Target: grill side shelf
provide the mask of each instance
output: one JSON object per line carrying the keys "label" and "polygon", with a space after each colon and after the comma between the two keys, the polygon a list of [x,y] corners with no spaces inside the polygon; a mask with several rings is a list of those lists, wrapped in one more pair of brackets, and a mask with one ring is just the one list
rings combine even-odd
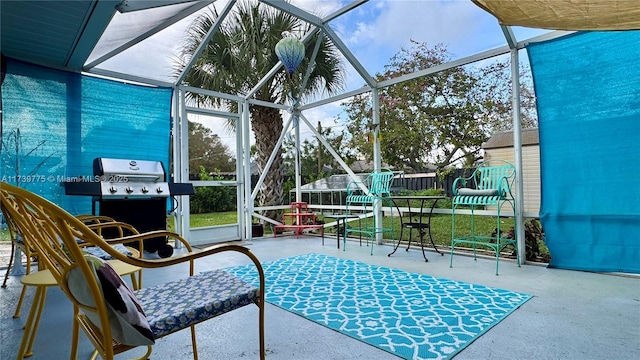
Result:
{"label": "grill side shelf", "polygon": [[66,195],[81,195],[88,196],[86,195],[97,196],[101,196],[101,186],[99,182],[62,182],[63,187],[64,186]]}
{"label": "grill side shelf", "polygon": [[195,195],[195,191],[192,183],[169,183],[170,194],[173,195]]}

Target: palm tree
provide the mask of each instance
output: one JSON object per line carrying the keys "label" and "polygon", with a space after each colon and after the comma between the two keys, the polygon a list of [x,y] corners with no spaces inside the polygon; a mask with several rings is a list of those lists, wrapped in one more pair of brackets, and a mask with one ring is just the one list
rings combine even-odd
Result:
{"label": "palm tree", "polygon": [[[300,38],[311,29],[295,17],[266,5],[250,1],[244,1],[236,6],[213,36],[185,78],[185,82],[191,86],[234,94],[248,93],[278,61],[274,48],[286,30]],[[314,66],[306,86],[300,95],[301,99],[320,92],[334,93],[343,87],[343,71],[338,52],[327,37],[316,33],[305,45],[306,55],[295,76],[289,77],[284,69],[267,81],[254,95],[256,99],[274,103],[285,103],[292,87],[302,83],[301,78],[310,64]],[[260,168],[264,169],[283,129],[283,119],[278,109],[253,105],[250,108],[251,126],[256,138],[257,160]],[[259,205],[266,206],[283,204],[283,164],[282,153],[279,149],[277,155],[260,189]],[[218,17],[218,12],[214,9],[194,20],[181,51],[179,64],[177,70],[181,70],[192,56]],[[200,105],[222,105],[219,100],[200,95],[192,95],[191,99]],[[314,62],[310,61],[318,36],[322,36],[320,48]],[[276,219],[279,212],[265,212],[266,216]],[[232,103],[227,106],[233,111],[236,105]]]}

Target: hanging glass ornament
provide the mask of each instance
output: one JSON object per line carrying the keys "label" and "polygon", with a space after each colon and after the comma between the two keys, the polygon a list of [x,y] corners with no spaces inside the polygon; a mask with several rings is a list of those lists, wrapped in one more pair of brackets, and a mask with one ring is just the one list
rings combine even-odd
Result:
{"label": "hanging glass ornament", "polygon": [[295,37],[291,36],[287,36],[280,40],[275,47],[275,51],[278,58],[284,65],[289,74],[293,74],[304,58],[305,52],[305,47],[301,41]]}

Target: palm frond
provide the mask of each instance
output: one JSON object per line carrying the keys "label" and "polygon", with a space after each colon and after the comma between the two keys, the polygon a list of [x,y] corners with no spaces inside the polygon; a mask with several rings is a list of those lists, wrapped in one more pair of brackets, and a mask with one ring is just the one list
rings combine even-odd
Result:
{"label": "palm frond", "polygon": [[[218,32],[213,35],[203,52],[185,78],[185,82],[192,86],[234,94],[243,94],[256,85],[278,62],[274,49],[285,30],[302,38],[312,27],[289,14],[264,4],[253,1],[244,1],[239,3],[224,21]],[[313,70],[301,97],[319,93],[333,94],[342,88],[344,71],[338,52],[327,37],[323,35],[321,46],[314,62],[310,60],[318,33],[306,45],[306,59],[301,65],[298,72],[303,74],[308,66],[313,66]],[[189,30],[175,66],[176,77],[182,71],[219,16],[214,9],[196,18]],[[291,82],[290,86],[297,87],[301,84],[300,74],[296,77],[289,79],[284,70],[265,82],[255,96],[257,99],[282,103],[286,100],[287,92],[284,85],[287,81]],[[217,100],[202,96],[192,95],[194,100],[200,104],[214,104]]]}

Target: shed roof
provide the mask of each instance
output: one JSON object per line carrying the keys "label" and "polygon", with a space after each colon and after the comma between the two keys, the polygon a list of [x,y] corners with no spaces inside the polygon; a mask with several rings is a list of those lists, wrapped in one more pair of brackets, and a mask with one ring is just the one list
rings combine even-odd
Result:
{"label": "shed roof", "polygon": [[[513,131],[506,131],[493,134],[490,139],[482,144],[482,148],[485,149],[508,148],[513,146],[514,139],[513,138]],[[522,146],[531,146],[539,144],[539,137],[538,128],[530,128],[528,129],[522,129],[521,133],[522,135]]]}

